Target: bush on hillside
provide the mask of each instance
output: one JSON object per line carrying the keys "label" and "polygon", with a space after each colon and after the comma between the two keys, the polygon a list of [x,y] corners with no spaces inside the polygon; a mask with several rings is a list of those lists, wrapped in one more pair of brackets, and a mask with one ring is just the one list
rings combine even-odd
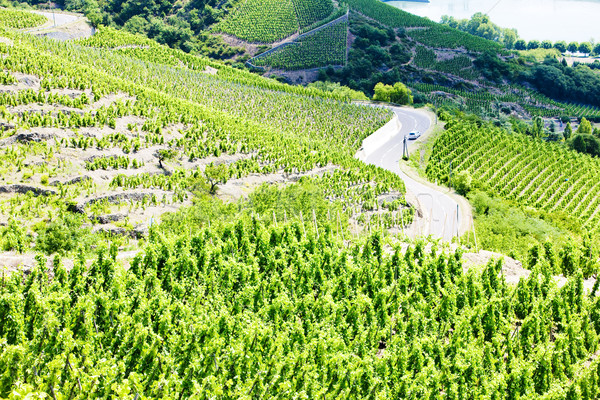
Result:
{"label": "bush on hillside", "polygon": [[473,181],[472,177],[469,172],[465,170],[458,173],[454,180],[453,185],[458,194],[465,196],[472,190]]}
{"label": "bush on hillside", "polygon": [[393,85],[386,85],[380,82],[375,86],[374,91],[375,93],[373,99],[379,101],[388,102],[405,105],[413,103],[413,98],[411,90],[407,88],[404,84],[398,82]]}

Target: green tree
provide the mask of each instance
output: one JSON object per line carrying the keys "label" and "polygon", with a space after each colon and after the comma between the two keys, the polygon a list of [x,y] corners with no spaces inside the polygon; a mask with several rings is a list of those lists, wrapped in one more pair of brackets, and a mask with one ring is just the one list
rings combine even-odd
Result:
{"label": "green tree", "polygon": [[567,44],[563,41],[559,41],[554,44],[554,48],[558,50],[559,52],[563,53],[567,51]]}
{"label": "green tree", "polygon": [[549,40],[545,40],[541,42],[541,47],[544,49],[550,49],[552,48],[552,44]]}
{"label": "green tree", "polygon": [[471,190],[473,181],[472,177],[468,171],[465,170],[458,173],[453,181],[455,189],[459,194],[464,196],[468,194]]}
{"label": "green tree", "polygon": [[211,164],[207,165],[205,169],[204,174],[209,185],[209,193],[215,194],[217,189],[217,185],[226,182],[229,176],[229,171],[227,165],[223,163],[218,165]]}
{"label": "green tree", "polygon": [[567,49],[569,52],[574,53],[578,51],[579,45],[577,42],[572,42],[568,44]]}
{"label": "green tree", "polygon": [[567,122],[567,124],[563,133],[563,135],[567,141],[570,138],[573,132],[572,127],[570,122]]}
{"label": "green tree", "polygon": [[135,34],[139,34],[146,35],[148,31],[148,21],[139,15],[135,15],[124,24],[124,28],[128,31]]}
{"label": "green tree", "polygon": [[527,48],[529,50],[536,49],[540,47],[540,42],[536,40],[533,40],[528,43]]}
{"label": "green tree", "polygon": [[584,54],[591,54],[592,52],[592,45],[588,42],[582,42],[579,46],[578,48],[579,52],[583,53]]}
{"label": "green tree", "polygon": [[537,116],[533,119],[533,123],[532,132],[533,136],[537,138],[541,138],[543,136],[544,130],[544,123],[543,119],[539,116]]}
{"label": "green tree", "polygon": [[515,29],[504,29],[503,32],[503,39],[502,41],[504,45],[507,49],[513,49],[518,38],[518,35]]}
{"label": "green tree", "polygon": [[377,101],[391,102],[391,103],[407,105],[405,104],[412,104],[413,100],[412,92],[402,83],[398,82],[393,85],[386,85],[380,82],[375,85],[374,91],[375,93],[373,99]]}
{"label": "green tree", "polygon": [[600,156],[600,141],[592,135],[588,134],[575,134],[569,144],[571,148],[579,152],[589,154],[593,156]]}
{"label": "green tree", "polygon": [[527,43],[526,41],[522,39],[517,39],[514,45],[515,50],[526,50],[527,48]]}
{"label": "green tree", "polygon": [[96,0],[85,0],[84,11],[85,15],[89,20],[93,27],[98,27],[102,22],[102,17],[101,10]]}
{"label": "green tree", "polygon": [[590,122],[584,117],[583,117],[577,130],[577,133],[582,134],[591,134],[592,132],[592,127]]}
{"label": "green tree", "polygon": [[598,55],[600,55],[600,43],[599,43],[595,45],[593,49],[593,54],[597,56]]}

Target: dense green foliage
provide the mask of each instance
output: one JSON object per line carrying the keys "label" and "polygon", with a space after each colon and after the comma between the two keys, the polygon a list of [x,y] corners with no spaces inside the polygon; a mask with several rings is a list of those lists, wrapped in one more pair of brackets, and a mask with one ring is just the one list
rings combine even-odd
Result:
{"label": "dense green foliage", "polygon": [[349,100],[369,100],[362,92],[353,90],[347,87],[342,86],[338,83],[327,82],[323,81],[316,81],[316,82],[309,84],[308,87],[312,87],[326,92],[331,92],[337,95],[341,98],[345,98]]}
{"label": "dense green foliage", "polygon": [[583,102],[589,104],[596,105],[600,104],[600,75],[594,72],[588,67],[584,65],[573,67],[566,66],[554,59],[548,59],[542,64],[536,65],[530,70],[526,76],[528,80],[539,92],[555,99],[578,102]]}
{"label": "dense green foliage", "polygon": [[598,348],[599,319],[597,298],[585,295],[580,272],[559,289],[551,278],[553,257],[540,250],[532,253],[530,265],[534,272],[515,287],[508,286],[500,274],[501,263],[491,262],[480,271],[463,272],[460,252],[447,255],[425,252],[422,242],[402,253],[399,247],[390,255],[383,251],[384,240],[376,233],[363,243],[345,247],[330,225],[317,232],[311,225],[298,220],[278,226],[253,218],[244,219],[169,237],[154,229],[145,248],[125,270],[116,260],[117,248],[101,248],[95,261],[89,267],[81,257],[69,273],[55,257],[52,275],[48,274],[43,257],[29,275],[12,274],[0,289],[1,395],[32,392],[63,398],[103,397],[137,398],[291,398],[428,398],[441,396],[448,399],[483,398],[513,399],[534,397],[552,399],[595,398],[599,392],[598,361],[586,362]]}
{"label": "dense green foliage", "polygon": [[462,32],[456,29],[432,22],[428,19],[417,16],[378,1],[368,0],[348,0],[348,3],[351,8],[389,27],[394,28],[421,27],[426,29],[419,29],[411,30],[409,36],[418,41],[426,45],[445,48],[456,48],[463,47],[467,50],[480,52],[490,50],[499,51],[500,47],[497,43]]}
{"label": "dense green foliage", "polygon": [[348,22],[344,20],[320,29],[314,33],[308,34],[295,41],[285,45],[274,51],[267,54],[257,56],[250,61],[253,65],[260,66],[267,66],[275,68],[290,70],[307,69],[339,65],[337,66],[345,65],[346,61],[346,51],[348,32]]}
{"label": "dense green foliage", "polygon": [[442,16],[441,23],[448,26],[470,34],[501,43],[503,45],[508,49],[512,49],[519,37],[515,29],[502,28],[492,22],[488,16],[482,13],[476,13],[469,19],[456,20],[454,17],[446,15]]}
{"label": "dense green foliage", "polygon": [[[62,4],[67,10],[83,12],[96,27],[100,25],[125,28],[129,32],[145,35],[160,43],[192,53],[200,53],[217,58],[228,58],[241,51],[227,45],[223,40],[208,33],[207,29],[221,18],[228,10],[230,6],[230,1],[208,0],[197,0],[181,3],[173,1],[151,0],[144,1],[130,0],[107,1],[87,0],[66,0],[56,2]],[[23,2],[33,5],[47,2],[39,0],[23,0]]]}
{"label": "dense green foliage", "polygon": [[403,84],[398,82],[393,85],[387,85],[380,83],[376,84],[374,90],[374,95],[373,100],[379,101],[388,102],[401,105],[409,105],[413,103],[413,97],[409,88],[408,88]]}
{"label": "dense green foliage", "polygon": [[[469,193],[468,197],[473,207],[475,227],[479,247],[507,254],[516,259],[525,261],[532,246],[542,246],[553,249],[556,254],[560,248],[566,246],[571,238],[575,244],[582,233],[577,229],[573,229],[576,225],[563,213],[549,213],[540,211],[495,197],[490,196],[484,192],[476,190]],[[572,270],[563,270],[560,261],[556,260],[552,262],[555,274],[563,273],[572,274]],[[595,266],[585,273],[589,274],[596,273]],[[470,244],[475,244],[473,239]]]}

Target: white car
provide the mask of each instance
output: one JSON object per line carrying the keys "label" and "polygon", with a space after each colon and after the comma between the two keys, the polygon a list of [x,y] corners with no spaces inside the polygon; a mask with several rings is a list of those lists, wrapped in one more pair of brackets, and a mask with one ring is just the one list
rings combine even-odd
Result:
{"label": "white car", "polygon": [[410,140],[414,140],[418,139],[421,135],[422,134],[418,131],[413,131],[408,134],[408,139]]}

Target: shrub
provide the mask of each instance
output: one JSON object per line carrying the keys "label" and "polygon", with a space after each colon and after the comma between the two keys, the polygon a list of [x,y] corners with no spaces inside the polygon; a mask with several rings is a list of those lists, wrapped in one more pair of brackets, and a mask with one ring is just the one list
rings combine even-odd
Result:
{"label": "shrub", "polygon": [[452,183],[453,183],[456,191],[461,195],[467,195],[472,188],[473,179],[469,172],[465,170],[458,173]]}
{"label": "shrub", "polygon": [[36,243],[36,248],[41,251],[47,254],[60,253],[66,253],[74,250],[81,245],[84,238],[88,233],[89,229],[83,227],[84,220],[84,216],[67,213],[63,216],[48,223],[37,231],[38,235]]}

